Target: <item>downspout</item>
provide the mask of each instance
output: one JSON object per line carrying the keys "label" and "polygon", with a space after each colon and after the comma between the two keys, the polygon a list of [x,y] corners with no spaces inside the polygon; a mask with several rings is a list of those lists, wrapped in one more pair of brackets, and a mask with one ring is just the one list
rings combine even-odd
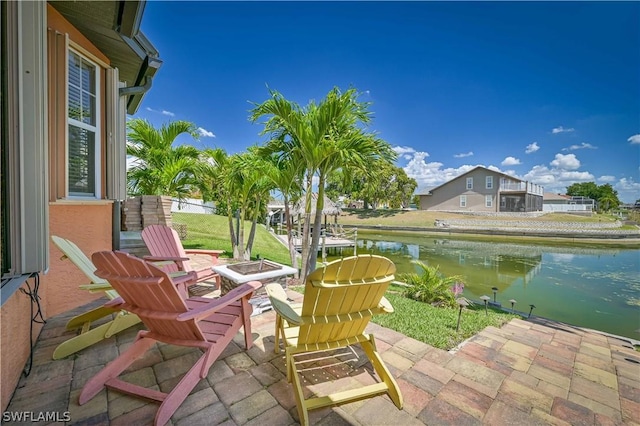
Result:
{"label": "downspout", "polygon": [[[121,218],[122,200],[114,200],[112,215],[112,240],[113,250],[120,250],[121,246]],[[151,88],[152,82],[151,78],[145,77],[145,84],[141,86],[122,87],[118,88],[120,97],[146,93]]]}

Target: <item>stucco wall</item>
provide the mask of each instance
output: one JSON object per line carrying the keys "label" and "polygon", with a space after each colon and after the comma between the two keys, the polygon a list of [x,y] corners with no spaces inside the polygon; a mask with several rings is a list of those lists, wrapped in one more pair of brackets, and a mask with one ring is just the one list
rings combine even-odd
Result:
{"label": "stucco wall", "polygon": [[[100,201],[73,203],[66,202],[50,203],[50,235],[57,235],[72,240],[88,257],[95,251],[112,249],[112,202],[104,200]],[[28,358],[30,350],[29,338],[30,316],[30,299],[20,291],[16,291],[2,307],[0,318],[0,344],[3,348],[0,366],[2,409],[6,408],[8,404]],[[50,240],[50,267],[48,273],[40,275],[40,286],[39,293],[42,312],[45,319],[89,302],[103,296],[103,293],[92,293],[78,288],[79,285],[88,283],[86,276],[72,263],[67,259],[61,260],[62,254]],[[42,326],[34,323],[33,336],[35,342]],[[33,279],[28,281],[33,288]]]}
{"label": "stucco wall", "polygon": [[[500,182],[500,175],[490,170],[479,168],[458,177],[433,190],[431,195],[421,195],[420,200],[420,210],[446,210],[484,212],[494,212],[498,211],[498,203],[497,194]],[[486,176],[493,176],[493,188],[489,189],[486,188]],[[466,178],[473,177],[473,189],[466,189]],[[460,207],[460,195],[467,195],[466,207]],[[485,195],[492,195],[492,206],[487,208],[485,200]]]}
{"label": "stucco wall", "polygon": [[[88,256],[97,251],[112,249],[112,203],[107,201],[100,202],[89,202],[82,204],[70,204],[66,202],[50,203],[50,233],[71,240]],[[78,285],[89,283],[87,278],[70,260],[60,260],[62,254],[54,243],[50,242],[50,271],[44,276],[43,283],[47,316],[53,316],[103,296],[99,293],[94,294],[78,288]]]}
{"label": "stucco wall", "polygon": [[[30,332],[30,299],[20,291],[16,291],[4,304],[0,312],[0,345],[3,349],[0,359],[1,395],[2,411],[6,408],[8,404],[24,368],[30,352],[29,338]],[[33,338],[35,342],[43,325],[34,323]],[[23,285],[22,289],[27,289],[27,285]],[[33,289],[33,282],[31,278],[30,283]]]}

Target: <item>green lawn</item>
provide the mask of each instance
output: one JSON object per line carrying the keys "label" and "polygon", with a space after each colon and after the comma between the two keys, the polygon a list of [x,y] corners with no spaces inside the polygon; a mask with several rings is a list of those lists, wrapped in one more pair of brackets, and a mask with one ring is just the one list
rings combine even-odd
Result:
{"label": "green lawn", "polygon": [[390,314],[373,316],[372,322],[401,333],[407,336],[444,350],[450,350],[465,340],[481,331],[488,326],[500,327],[512,319],[521,317],[502,311],[489,309],[486,315],[484,307],[476,306],[463,309],[461,319],[459,332],[456,329],[459,309],[434,307],[428,304],[409,299],[399,294],[388,292],[386,296],[394,308],[394,312]]}
{"label": "green lawn", "polygon": [[[394,313],[373,316],[372,322],[401,333],[407,336],[444,350],[449,350],[456,347],[460,343],[478,333],[488,326],[500,327],[514,318],[521,318],[521,316],[489,308],[485,314],[484,306],[476,305],[463,309],[461,319],[459,331],[456,330],[459,309],[441,308],[407,298],[396,292],[402,288],[392,284],[386,296],[394,308]],[[292,286],[291,289],[304,294],[304,286]]]}
{"label": "green lawn", "polygon": [[[182,241],[184,247],[192,249],[212,249],[225,250],[223,257],[232,257],[232,247],[227,218],[226,216],[189,213],[181,213],[173,212],[172,217],[172,222],[187,224],[187,238]],[[264,225],[258,225],[252,252],[252,258],[260,257],[272,260],[282,264],[291,265],[288,249],[266,230]],[[250,222],[245,222],[245,245],[250,231]]]}

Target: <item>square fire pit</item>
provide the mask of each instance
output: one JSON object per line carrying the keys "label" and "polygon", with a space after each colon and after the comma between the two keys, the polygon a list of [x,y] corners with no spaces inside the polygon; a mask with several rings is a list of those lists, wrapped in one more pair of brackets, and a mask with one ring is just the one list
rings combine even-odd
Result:
{"label": "square fire pit", "polygon": [[264,260],[245,262],[228,265],[228,269],[236,272],[242,275],[248,275],[277,270],[282,269],[282,265],[263,259]]}
{"label": "square fire pit", "polygon": [[259,281],[264,284],[274,282],[278,282],[284,286],[286,282],[286,277],[296,274],[298,272],[295,268],[264,259],[261,260],[216,266],[212,269],[221,276],[221,294],[224,295],[239,285],[251,281]]}

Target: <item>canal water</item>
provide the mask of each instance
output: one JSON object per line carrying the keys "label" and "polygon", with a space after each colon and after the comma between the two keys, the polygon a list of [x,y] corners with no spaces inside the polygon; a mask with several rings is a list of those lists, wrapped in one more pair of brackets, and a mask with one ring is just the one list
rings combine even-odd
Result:
{"label": "canal water", "polygon": [[531,305],[535,306],[533,314],[579,326],[603,331],[640,340],[640,250],[582,245],[578,246],[546,245],[476,241],[423,236],[358,232],[357,254],[369,253],[387,256],[397,265],[397,278],[402,273],[418,271],[412,261],[418,259],[430,265],[439,266],[441,272],[447,276],[460,275],[465,285],[463,296],[475,301],[484,295],[494,297],[493,287],[497,287],[496,300],[505,308],[511,309],[510,299],[516,300],[515,310],[528,313]]}

